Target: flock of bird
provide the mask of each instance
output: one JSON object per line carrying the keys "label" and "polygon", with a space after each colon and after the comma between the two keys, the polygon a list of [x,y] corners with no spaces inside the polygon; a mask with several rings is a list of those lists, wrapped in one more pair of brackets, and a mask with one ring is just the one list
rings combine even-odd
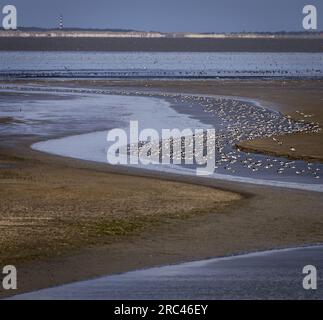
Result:
{"label": "flock of bird", "polygon": [[[306,114],[300,111],[296,111],[302,119],[296,120],[279,112],[273,111],[249,102],[227,97],[217,97],[183,94],[164,93],[148,91],[141,91],[74,88],[63,88],[43,89],[39,87],[30,87],[26,89],[32,91],[43,90],[47,92],[63,92],[99,94],[115,94],[133,96],[161,97],[170,101],[172,106],[181,105],[186,106],[189,114],[189,107],[194,108],[200,107],[205,116],[215,129],[215,134],[212,140],[215,149],[214,160],[214,171],[220,173],[247,175],[261,174],[269,177],[286,176],[294,178],[305,177],[320,179],[320,172],[323,168],[321,164],[297,160],[293,161],[286,158],[270,156],[245,152],[236,147],[241,140],[251,140],[261,138],[271,138],[276,144],[282,144],[278,136],[294,133],[315,133],[321,130],[319,124],[309,120],[313,115]],[[161,162],[164,157],[170,157],[172,162],[177,164],[186,161],[191,165],[197,165],[196,159],[201,157],[205,154],[207,145],[206,136],[200,137],[194,135],[190,137],[181,138],[181,147],[194,145],[193,150],[199,152],[192,155],[186,155],[182,147],[179,151],[169,146],[169,142],[161,141],[141,142],[139,152],[141,156],[150,152],[153,157]],[[294,146],[290,146],[291,152],[296,151]],[[21,90],[26,90],[24,85]],[[132,149],[128,146],[128,151]]]}
{"label": "flock of bird", "polygon": [[[320,179],[320,172],[322,165],[314,163],[270,156],[242,152],[236,145],[243,140],[251,140],[261,138],[270,138],[278,144],[284,143],[276,136],[294,133],[315,133],[321,130],[319,123],[307,121],[313,116],[299,111],[296,112],[304,119],[294,120],[290,117],[254,104],[230,98],[220,98],[186,95],[170,95],[173,99],[173,103],[199,105],[207,115],[208,119],[212,119],[216,130],[213,137],[204,136],[203,138],[197,136],[181,138],[181,149],[169,148],[169,141],[150,142],[148,145],[142,142],[141,156],[146,155],[147,151],[154,152],[153,158],[162,161],[164,157],[172,159],[173,163],[191,164],[193,158],[200,158],[206,154],[207,139],[211,139],[215,151],[214,160],[214,171],[220,173],[250,175],[261,173],[271,177],[284,176],[294,177],[305,176],[316,179]],[[186,150],[192,150],[193,146],[194,154],[185,154]],[[289,146],[292,152],[296,151],[295,147]],[[171,142],[176,144],[176,138]]]}

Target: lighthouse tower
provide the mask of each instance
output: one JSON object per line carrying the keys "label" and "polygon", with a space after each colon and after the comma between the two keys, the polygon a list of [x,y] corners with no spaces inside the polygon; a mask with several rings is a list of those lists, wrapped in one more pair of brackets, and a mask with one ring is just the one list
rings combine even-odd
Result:
{"label": "lighthouse tower", "polygon": [[59,17],[59,28],[61,31],[64,27],[63,22],[63,16],[62,13]]}

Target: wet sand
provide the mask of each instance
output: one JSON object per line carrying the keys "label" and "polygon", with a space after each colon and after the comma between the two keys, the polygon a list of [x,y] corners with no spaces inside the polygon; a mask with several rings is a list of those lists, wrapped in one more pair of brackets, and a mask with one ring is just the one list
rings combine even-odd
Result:
{"label": "wet sand", "polygon": [[[193,177],[180,177],[168,174],[146,173],[134,170],[113,168],[103,165],[51,156],[30,150],[29,146],[33,141],[27,138],[15,140],[13,136],[11,141],[1,141],[1,162],[14,164],[15,168],[0,171],[2,175],[0,191],[3,195],[2,212],[7,224],[4,229],[12,235],[13,242],[1,251],[6,261],[17,259],[20,277],[19,292],[23,292],[74,281],[152,266],[270,248],[323,242],[323,207],[320,193],[257,186],[228,182],[206,181]],[[128,83],[122,82],[81,82],[77,85],[127,87],[133,90],[140,87],[146,90],[189,91],[204,93],[223,94],[230,89],[230,85],[221,90],[222,83],[147,82]],[[249,82],[242,83],[232,82],[231,89],[238,96],[238,88],[247,90]],[[266,93],[269,87],[260,82],[252,87]],[[7,219],[14,214],[23,221]],[[318,91],[318,84],[314,82],[310,85]],[[132,219],[134,211],[137,215],[141,219]],[[208,188],[193,185],[205,184]],[[123,219],[119,219],[120,212],[124,214]],[[21,250],[21,245],[25,245],[27,250]],[[273,92],[278,83],[273,83]],[[25,257],[16,254],[25,252]],[[139,174],[147,177],[135,177]]]}

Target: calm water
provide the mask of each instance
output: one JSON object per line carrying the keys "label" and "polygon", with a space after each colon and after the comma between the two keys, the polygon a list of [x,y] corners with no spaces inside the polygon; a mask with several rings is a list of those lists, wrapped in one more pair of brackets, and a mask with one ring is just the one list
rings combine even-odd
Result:
{"label": "calm water", "polygon": [[116,52],[0,52],[0,76],[38,77],[125,77],[182,78],[251,77],[322,77],[323,71],[323,53],[186,53],[172,52],[168,53]]}

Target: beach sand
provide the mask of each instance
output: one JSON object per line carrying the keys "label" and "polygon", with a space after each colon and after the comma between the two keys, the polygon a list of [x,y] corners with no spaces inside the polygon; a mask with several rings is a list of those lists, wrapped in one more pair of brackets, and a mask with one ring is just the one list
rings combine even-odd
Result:
{"label": "beach sand", "polygon": [[[7,166],[0,170],[0,192],[1,264],[16,264],[18,268],[19,293],[89,278],[153,266],[264,249],[318,243],[323,243],[323,206],[321,193],[276,188],[221,181],[208,181],[194,177],[182,177],[166,174],[150,173],[127,169],[119,169],[105,165],[46,155],[30,149],[31,140],[27,137],[17,139],[13,136],[10,140],[2,138],[0,142],[0,164]],[[320,98],[320,81],[281,82],[243,81],[206,82],[170,81],[140,81],[136,82],[114,81],[78,81],[77,85],[101,87],[122,87],[131,90],[155,90],[241,96],[259,99],[274,104],[285,112],[292,112],[295,101],[307,101],[305,111],[320,114],[319,105],[314,98],[306,100],[314,93]],[[0,297],[11,293],[0,291]],[[44,82],[51,85],[55,82]]]}
{"label": "beach sand", "polygon": [[165,220],[212,212],[222,212],[229,203],[242,198],[234,193],[211,188],[124,175],[98,172],[41,160],[30,159],[1,148],[0,153],[0,164],[7,166],[0,170],[0,202],[0,265],[10,260],[13,264],[39,257],[54,256],[63,254],[70,250],[81,246],[114,241],[114,237],[132,234]]}

